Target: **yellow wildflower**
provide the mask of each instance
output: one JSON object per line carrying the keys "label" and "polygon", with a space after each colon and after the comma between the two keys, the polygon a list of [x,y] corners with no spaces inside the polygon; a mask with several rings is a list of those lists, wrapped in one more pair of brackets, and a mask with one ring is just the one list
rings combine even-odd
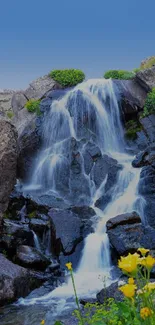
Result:
{"label": "yellow wildflower", "polygon": [[72,263],[70,262],[65,264],[67,265],[66,266],[68,270],[72,270]]}
{"label": "yellow wildflower", "polygon": [[135,253],[136,254],[130,254],[129,252],[128,256],[124,257],[121,257],[121,258],[118,263],[119,268],[126,272],[131,273],[136,271],[137,269],[137,267],[139,263],[140,258],[139,254]]}
{"label": "yellow wildflower", "polygon": [[153,283],[149,282],[151,283],[146,284],[143,289],[143,290],[147,291],[146,290],[150,291],[155,289],[155,282],[151,282]]}
{"label": "yellow wildflower", "polygon": [[150,250],[149,249],[141,248],[139,248],[138,250],[144,257]]}
{"label": "yellow wildflower", "polygon": [[133,278],[129,278],[128,281],[129,284],[134,284],[134,279]]}
{"label": "yellow wildflower", "polygon": [[139,260],[139,264],[144,266],[150,269],[154,266],[155,262],[155,258],[154,258],[150,255],[146,256],[148,257],[144,257]]}
{"label": "yellow wildflower", "polygon": [[42,320],[40,324],[40,325],[44,325],[45,324],[45,320]]}
{"label": "yellow wildflower", "polygon": [[153,313],[153,312],[150,308],[146,307],[142,308],[141,307],[140,314],[142,319],[144,319],[152,315]]}
{"label": "yellow wildflower", "polygon": [[126,297],[131,298],[135,295],[135,291],[137,287],[136,285],[132,284],[127,284],[125,285],[120,287],[119,289],[122,293],[123,291],[123,293]]}

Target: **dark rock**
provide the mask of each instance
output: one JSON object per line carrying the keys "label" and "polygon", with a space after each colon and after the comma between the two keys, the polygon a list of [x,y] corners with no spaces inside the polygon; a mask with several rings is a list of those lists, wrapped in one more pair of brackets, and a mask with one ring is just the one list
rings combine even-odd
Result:
{"label": "dark rock", "polygon": [[150,91],[154,86],[155,88],[155,66],[152,66],[152,67],[148,69],[140,70],[136,75],[136,80],[146,91]]}
{"label": "dark rock", "polygon": [[118,282],[114,282],[116,283],[113,283],[108,287],[104,289],[104,288],[98,293],[96,297],[97,297],[97,301],[101,304],[105,303],[107,299],[112,298],[113,298],[117,301],[119,301],[123,300],[123,294],[118,290],[119,284],[118,286]]}
{"label": "dark rock", "polygon": [[49,222],[46,220],[44,220],[36,218],[31,218],[30,223],[30,229],[32,229],[36,233],[40,235],[44,235],[42,234],[47,230],[49,226]]}
{"label": "dark rock", "polygon": [[43,113],[47,113],[50,109],[52,103],[52,99],[48,98],[43,99],[40,103],[40,111]]}
{"label": "dark rock", "polygon": [[29,88],[28,87],[24,93],[24,95],[29,99],[40,99],[44,97],[48,92],[54,89],[59,89],[63,88],[50,77],[47,75],[44,76],[39,78],[35,80],[30,83]]}
{"label": "dark rock", "polygon": [[139,215],[134,211],[132,213],[128,213],[119,215],[113,218],[112,218],[106,223],[107,229],[108,230],[116,228],[118,226],[127,224],[131,224],[140,223],[141,221],[141,219]]}
{"label": "dark rock", "polygon": [[5,257],[1,254],[0,255],[0,305],[4,305],[5,303],[9,303],[16,300],[16,299],[20,297],[24,297],[29,294],[29,293],[33,288],[32,283],[33,277],[31,277],[29,271],[11,262]]}
{"label": "dark rock", "polygon": [[[9,196],[11,193],[16,182],[16,178],[17,158],[17,135],[16,131],[14,127],[11,123],[4,119],[0,118],[0,216],[7,208],[9,200]],[[0,218],[0,224],[1,222],[1,216]]]}
{"label": "dark rock", "polygon": [[117,178],[117,173],[119,169],[120,171],[120,166],[118,165],[117,160],[116,160],[112,158],[107,155],[103,155],[100,159],[97,160],[94,166],[93,171],[93,178],[95,183],[97,187],[99,187],[107,175],[108,175],[106,190],[106,191],[112,186],[113,186]]}
{"label": "dark rock", "polygon": [[141,167],[145,165],[145,158],[147,154],[147,151],[141,151],[143,152],[139,152],[133,161],[132,164],[133,167]]}
{"label": "dark rock", "polygon": [[148,116],[144,118],[142,118],[141,117],[140,122],[142,125],[146,135],[147,135],[148,138],[150,143],[151,143],[155,142],[155,115],[153,114]]}
{"label": "dark rock", "polygon": [[131,80],[113,80],[115,87],[117,87],[119,95],[120,95],[120,99],[123,111],[127,119],[132,116],[136,116],[138,112],[139,111],[143,109],[147,93],[136,81],[135,79]]}
{"label": "dark rock", "polygon": [[130,252],[132,253],[136,251],[140,247],[145,247],[149,249],[153,249],[154,251],[155,245],[155,230],[149,226],[146,226],[142,225],[140,218],[137,214],[138,213],[133,212],[126,215],[126,214],[118,216],[107,222],[107,231],[111,245],[115,248],[116,251],[119,256],[126,254]]}
{"label": "dark rock", "polygon": [[33,268],[39,270],[45,270],[50,263],[50,260],[46,257],[42,253],[38,251],[33,247],[22,245],[17,248],[16,258],[19,264],[21,264],[21,265],[29,268]]}

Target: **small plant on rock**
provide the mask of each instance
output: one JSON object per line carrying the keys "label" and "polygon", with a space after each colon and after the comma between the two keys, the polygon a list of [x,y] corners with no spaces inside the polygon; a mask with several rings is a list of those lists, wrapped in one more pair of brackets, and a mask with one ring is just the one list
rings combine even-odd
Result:
{"label": "small plant on rock", "polygon": [[105,79],[109,79],[109,78],[113,79],[117,79],[126,80],[133,79],[135,75],[136,74],[132,71],[120,70],[110,70],[106,72],[105,71],[104,77]]}
{"label": "small plant on rock", "polygon": [[25,106],[30,113],[37,113],[35,114],[39,115],[41,114],[40,109],[40,100],[39,100],[32,99],[28,100],[26,104],[25,105]]}
{"label": "small plant on rock", "polygon": [[52,70],[49,74],[49,76],[57,82],[62,86],[65,87],[69,87],[77,85],[79,83],[83,82],[85,78],[85,74],[80,70],[76,69],[65,69],[63,70]]}
{"label": "small plant on rock", "polygon": [[143,112],[142,117],[145,117],[151,114],[155,114],[155,88],[153,88],[148,94],[145,101],[144,111]]}

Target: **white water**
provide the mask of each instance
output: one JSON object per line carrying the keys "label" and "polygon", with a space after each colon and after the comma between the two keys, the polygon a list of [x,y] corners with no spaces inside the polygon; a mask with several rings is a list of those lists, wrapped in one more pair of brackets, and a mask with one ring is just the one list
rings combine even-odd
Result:
{"label": "white water", "polygon": [[34,240],[34,244],[36,249],[41,252],[41,248],[40,243],[38,237],[34,231],[32,230]]}
{"label": "white water", "polygon": [[[108,286],[113,280],[111,277],[112,264],[110,255],[109,240],[106,231],[106,222],[111,218],[119,214],[129,212],[135,210],[142,215],[144,202],[142,197],[138,195],[138,186],[140,174],[140,169],[134,169],[131,164],[133,157],[125,153],[125,144],[123,134],[123,129],[121,124],[119,108],[117,102],[117,98],[114,91],[112,82],[108,80],[91,80],[78,86],[67,94],[62,100],[54,102],[51,107],[51,111],[45,122],[44,135],[44,146],[39,157],[34,169],[31,185],[31,188],[39,187],[44,191],[52,190],[56,192],[60,191],[58,186],[60,179],[62,170],[69,164],[69,152],[70,148],[67,141],[71,136],[79,140],[85,136],[88,137],[95,134],[94,141],[99,147],[102,153],[105,153],[118,161],[122,168],[118,175],[117,181],[111,190],[111,200],[103,212],[95,207],[95,203],[104,193],[107,181],[107,175],[98,189],[96,187],[92,178],[86,174],[83,165],[83,173],[90,188],[90,204],[94,209],[98,217],[98,221],[95,227],[95,232],[86,238],[81,260],[78,268],[75,273],[75,281],[78,294],[81,297],[93,297],[104,285],[104,281]],[[59,299],[59,305],[65,306],[66,299],[74,295],[71,280],[70,278],[67,283],[57,288],[49,294],[39,298],[20,300],[20,303],[26,304],[43,303],[47,304]],[[86,134],[84,134],[85,121],[87,118],[87,127]],[[78,128],[80,122],[82,127]],[[82,105],[80,105],[82,97]],[[81,151],[84,150],[84,146]]]}

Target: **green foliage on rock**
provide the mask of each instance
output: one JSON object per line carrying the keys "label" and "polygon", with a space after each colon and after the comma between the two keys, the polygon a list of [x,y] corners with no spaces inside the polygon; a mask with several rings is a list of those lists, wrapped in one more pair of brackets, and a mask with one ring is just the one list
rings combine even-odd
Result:
{"label": "green foliage on rock", "polygon": [[133,79],[135,75],[136,74],[132,71],[120,70],[110,70],[106,72],[105,71],[104,78],[107,79],[111,78],[113,79],[117,79],[126,80]]}
{"label": "green foliage on rock", "polygon": [[26,107],[27,109],[30,113],[37,113],[35,114],[39,115],[41,114],[40,109],[40,100],[30,99],[30,101],[29,99],[25,105],[25,109]]}
{"label": "green foliage on rock", "polygon": [[125,136],[127,139],[134,140],[137,138],[137,132],[140,132],[142,130],[142,126],[137,122],[139,121],[131,120],[127,122],[125,126],[126,126],[126,131]]}
{"label": "green foliage on rock", "polygon": [[57,82],[62,86],[65,87],[69,87],[77,85],[77,84],[82,82],[85,78],[85,74],[80,70],[76,69],[65,69],[63,70],[52,70],[49,74],[49,76]]}
{"label": "green foliage on rock", "polygon": [[155,88],[153,88],[148,94],[145,101],[144,110],[142,116],[143,117],[145,117],[151,114],[155,114]]}
{"label": "green foliage on rock", "polygon": [[8,111],[7,113],[7,117],[10,119],[12,119],[14,115],[13,111]]}

